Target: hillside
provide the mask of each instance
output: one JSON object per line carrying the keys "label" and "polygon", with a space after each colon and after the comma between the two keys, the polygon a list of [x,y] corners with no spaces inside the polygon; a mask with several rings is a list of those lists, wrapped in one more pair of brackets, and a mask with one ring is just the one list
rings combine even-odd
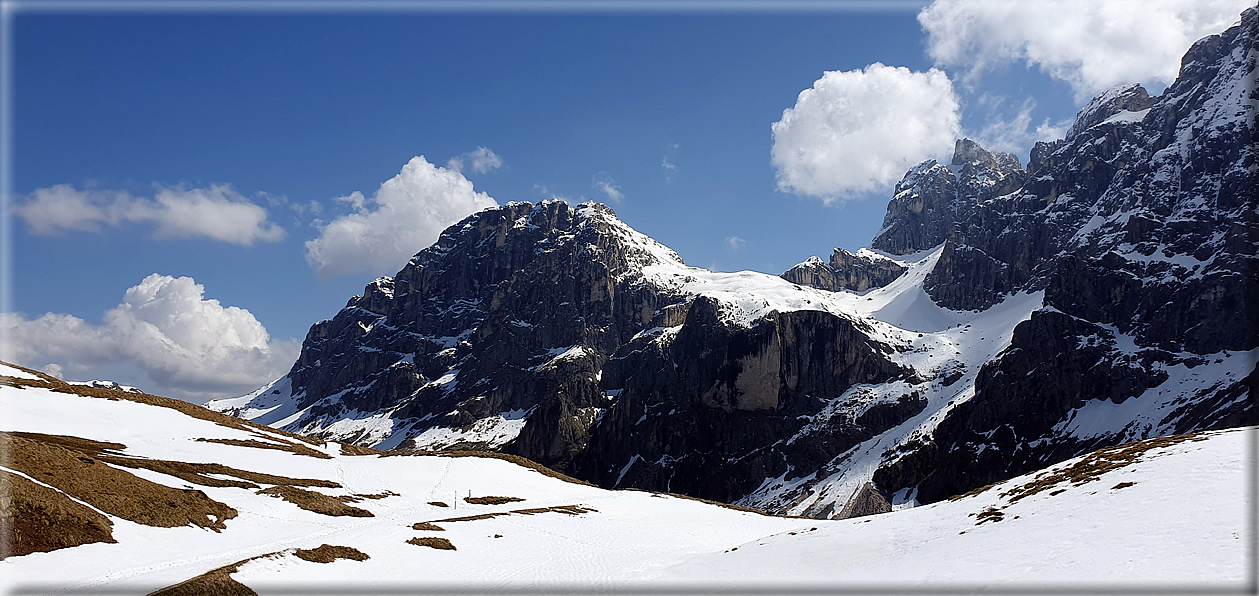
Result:
{"label": "hillside", "polygon": [[[7,453],[5,523],[21,533],[0,565],[6,588],[15,594],[107,591],[111,593],[201,593],[210,587],[262,594],[313,590],[360,594],[376,590],[651,590],[735,587],[754,590],[925,589],[1240,589],[1253,584],[1248,549],[1254,538],[1248,514],[1255,502],[1246,464],[1255,429],[1242,429],[1157,439],[1098,452],[949,501],[889,514],[838,521],[774,517],[660,493],[601,490],[501,456],[389,454],[283,434],[174,400],[101,388],[77,388],[23,369],[4,366],[0,396]],[[88,543],[47,550],[50,543],[73,538]]]}

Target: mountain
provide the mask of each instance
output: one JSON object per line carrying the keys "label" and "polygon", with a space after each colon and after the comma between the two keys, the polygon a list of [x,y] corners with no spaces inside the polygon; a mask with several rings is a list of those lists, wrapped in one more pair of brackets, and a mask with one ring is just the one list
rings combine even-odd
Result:
{"label": "mountain", "polygon": [[1256,9],[1249,9],[1235,27],[1197,42],[1185,56],[1178,80],[1157,98],[1138,85],[1118,86],[1089,102],[1063,140],[1035,145],[1028,164],[963,138],[948,165],[929,160],[911,169],[896,187],[883,226],[868,249],[809,259],[777,277],[753,272],[721,273],[686,266],[678,255],[626,225],[607,206],[515,203],[477,213],[448,229],[393,277],[377,279],[330,320],[313,325],[290,374],[245,397],[208,403],[210,408],[287,431],[389,450],[488,449],[521,456],[604,487],[670,491],[788,514],[827,518],[871,507],[896,509],[934,502],[1108,446],[1139,439],[1259,423],[1254,400],[1259,352],[1257,247],[1256,154]]}
{"label": "mountain", "polygon": [[223,594],[292,593],[695,591],[813,592],[923,589],[1016,590],[1031,584],[1043,590],[1116,589],[1141,591],[1174,589],[1243,590],[1253,578],[1246,545],[1254,540],[1247,459],[1255,428],[1164,437],[1103,450],[939,504],[850,520],[784,518],[659,492],[602,490],[512,456],[490,453],[425,454],[385,452],[298,436],[213,412],[189,403],[136,392],[64,383],[35,372],[0,363],[0,437],[8,457],[0,476],[4,483],[0,588],[7,593]]}

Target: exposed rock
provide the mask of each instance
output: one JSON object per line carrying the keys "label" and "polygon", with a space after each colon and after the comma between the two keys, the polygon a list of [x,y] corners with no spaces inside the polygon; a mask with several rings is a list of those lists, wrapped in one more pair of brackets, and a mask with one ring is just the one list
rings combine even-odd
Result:
{"label": "exposed rock", "polygon": [[883,494],[870,482],[866,482],[855,491],[834,519],[847,519],[890,512],[891,504]]}
{"label": "exposed rock", "polygon": [[905,267],[891,259],[870,251],[862,251],[855,253],[836,248],[831,255],[829,264],[822,262],[818,257],[813,257],[783,273],[780,277],[799,284],[834,291],[849,290],[861,292],[887,285],[904,273]]}

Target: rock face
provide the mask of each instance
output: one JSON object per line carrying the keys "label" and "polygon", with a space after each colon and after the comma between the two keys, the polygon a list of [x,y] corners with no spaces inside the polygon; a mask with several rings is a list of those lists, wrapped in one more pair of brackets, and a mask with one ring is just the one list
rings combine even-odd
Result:
{"label": "rock face", "polygon": [[959,139],[950,165],[927,161],[913,168],[897,186],[872,250],[834,251],[827,263],[815,257],[778,276],[688,268],[675,253],[624,224],[606,206],[513,203],[473,215],[448,229],[393,277],[377,279],[333,318],[313,325],[290,374],[248,396],[207,404],[216,409],[297,432],[386,449],[491,449],[517,454],[600,485],[672,491],[790,514],[833,517],[935,501],[1106,446],[1154,436],[1259,423],[1253,396],[1259,384],[1259,272],[1257,31],[1259,9],[1249,9],[1238,26],[1196,43],[1185,57],[1178,80],[1159,98],[1132,84],[1104,93],[1082,110],[1066,139],[1035,145],[1026,171],[1014,157]]}
{"label": "rock face", "polygon": [[[608,486],[666,490],[729,501],[743,496],[770,475],[823,461],[915,413],[914,403],[828,431],[826,445],[788,445],[783,443],[818,416],[829,418],[853,385],[884,383],[913,373],[890,360],[895,350],[879,338],[867,320],[842,314],[830,295],[763,274],[721,274],[687,267],[676,254],[620,222],[606,205],[553,202],[517,203],[480,212],[446,230],[435,245],[417,254],[395,277],[375,280],[334,318],[312,326],[297,362],[285,378],[246,398],[211,403],[210,407],[303,433],[383,448],[409,449],[491,449],[516,454]],[[732,297],[731,279],[747,287]],[[848,409],[877,406],[860,400]]]}
{"label": "rock face", "polygon": [[864,250],[854,253],[836,248],[831,255],[829,263],[823,263],[820,259],[813,257],[783,273],[781,277],[794,283],[832,291],[849,290],[861,292],[887,285],[903,274],[906,268],[895,261],[871,251]]}
{"label": "rock face", "polygon": [[834,519],[846,519],[891,512],[891,505],[885,496],[871,483],[867,482],[856,490]]}
{"label": "rock face", "polygon": [[[1250,8],[1236,27],[1197,42],[1185,56],[1179,78],[1161,97],[1151,98],[1138,85],[1121,86],[1098,97],[1082,111],[1066,139],[1034,149],[1026,184],[1018,191],[978,205],[945,247],[935,272],[952,284],[923,284],[939,303],[967,308],[982,307],[1012,290],[1043,290],[1045,308],[1017,327],[1007,351],[981,369],[971,399],[954,407],[935,429],[930,442],[882,468],[873,477],[887,491],[912,491],[918,502],[930,502],[1071,457],[1095,447],[1143,437],[1259,422],[1254,400],[1259,288],[1256,144],[1256,63],[1259,59],[1258,11]],[[1207,364],[1231,369],[1230,374],[1169,391],[1169,377],[1193,380],[1196,368]],[[1088,416],[1111,418],[1090,431]]]}

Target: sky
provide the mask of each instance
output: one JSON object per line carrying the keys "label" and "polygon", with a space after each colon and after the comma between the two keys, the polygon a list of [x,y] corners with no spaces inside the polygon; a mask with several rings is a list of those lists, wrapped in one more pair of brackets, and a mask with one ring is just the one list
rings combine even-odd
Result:
{"label": "sky", "polygon": [[1025,160],[1034,142],[1059,138],[1088,99],[1114,85],[1139,82],[1155,95],[1173,80],[1188,45],[1235,22],[1249,0],[831,2],[615,2],[376,3],[370,8],[338,3],[91,3],[5,3],[4,289],[0,301],[0,358],[75,380],[105,378],[192,401],[243,394],[287,372],[311,323],[331,317],[377,276],[392,275],[447,226],[478,210],[513,201],[604,201],[630,225],[676,250],[690,265],[725,271],[752,270],[777,274],[813,255],[867,246],[879,228],[894,185],[909,168],[925,159],[950,160],[955,139],[966,136]]}

